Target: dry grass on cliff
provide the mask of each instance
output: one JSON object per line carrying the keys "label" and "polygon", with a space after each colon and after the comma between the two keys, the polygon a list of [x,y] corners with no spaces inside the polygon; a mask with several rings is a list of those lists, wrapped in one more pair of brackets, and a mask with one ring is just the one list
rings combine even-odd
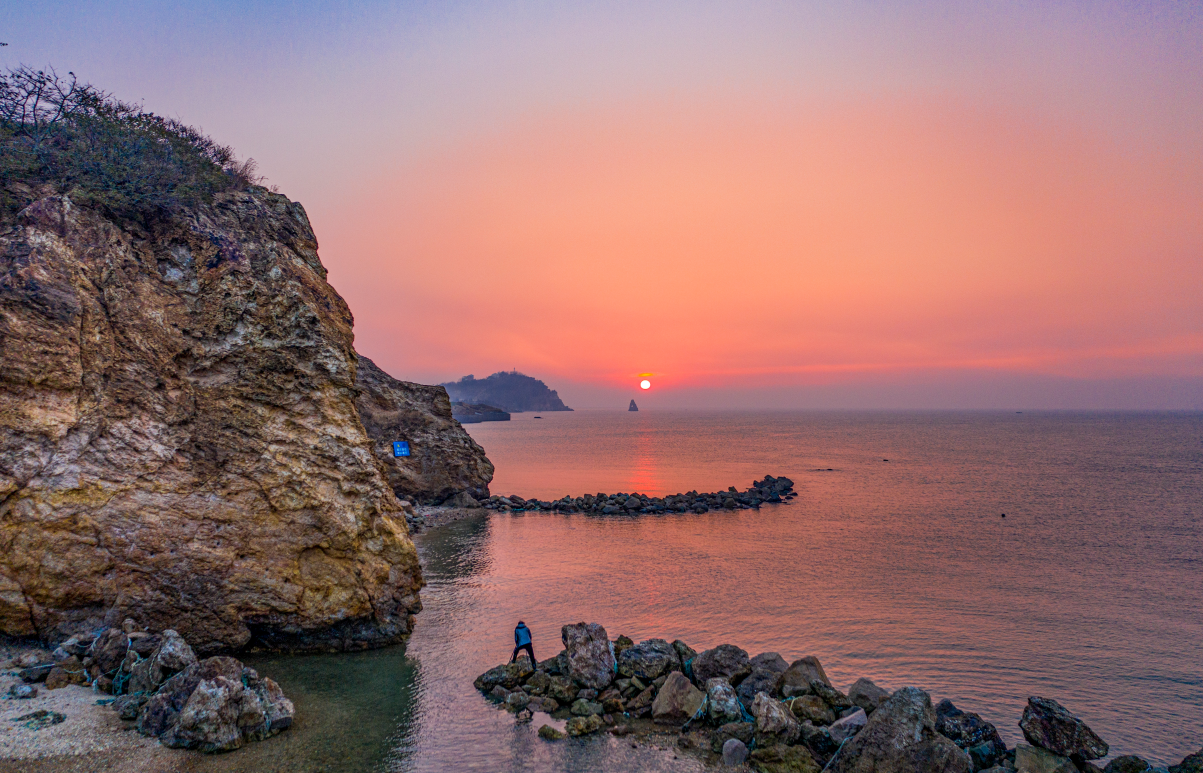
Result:
{"label": "dry grass on cliff", "polygon": [[174,119],[165,118],[119,100],[92,85],[80,82],[73,72],[61,77],[53,69],[37,70],[24,66],[0,72],[0,217],[7,218],[48,186],[56,193],[67,193],[77,203],[94,205],[122,217],[141,217],[198,205],[209,201],[215,193],[258,183],[253,158],[238,163],[231,148],[217,143],[199,130]]}

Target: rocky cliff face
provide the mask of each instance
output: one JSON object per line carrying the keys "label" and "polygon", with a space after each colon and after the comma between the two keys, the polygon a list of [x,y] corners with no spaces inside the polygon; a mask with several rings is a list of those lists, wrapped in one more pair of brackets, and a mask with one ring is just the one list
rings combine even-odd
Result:
{"label": "rocky cliff face", "polygon": [[258,641],[273,647],[356,649],[400,640],[410,631],[422,582],[415,550],[377,454],[356,410],[358,368],[348,307],[326,281],[314,236],[301,205],[261,189],[219,194],[211,205],[169,220],[142,225],[115,222],[59,196],[38,197],[11,222],[0,223],[0,633],[50,638],[130,617],[150,629],[176,629],[202,654]]}
{"label": "rocky cliff face", "polygon": [[[478,499],[487,498],[494,470],[483,449],[467,434],[453,417],[451,404],[446,390],[441,386],[429,386],[400,381],[388,375],[369,359],[359,355],[357,377],[360,393],[355,405],[386,471],[389,483],[397,496],[423,503],[440,503],[463,491]],[[411,449],[410,457],[393,457],[392,441],[408,441]]]}

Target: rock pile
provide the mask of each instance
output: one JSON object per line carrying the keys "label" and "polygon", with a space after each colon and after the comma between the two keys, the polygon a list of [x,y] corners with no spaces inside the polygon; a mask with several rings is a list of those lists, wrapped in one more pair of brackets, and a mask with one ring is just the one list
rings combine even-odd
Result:
{"label": "rock pile", "polygon": [[753,482],[751,487],[742,492],[732,485],[726,492],[700,493],[696,491],[662,497],[653,497],[639,493],[589,494],[574,498],[569,496],[553,501],[527,499],[514,495],[504,496],[492,495],[483,504],[485,508],[502,511],[554,511],[571,513],[576,512],[616,515],[651,514],[672,512],[683,513],[687,512],[704,513],[711,510],[759,509],[762,503],[780,503],[797,496],[793,489],[793,483],[789,478],[767,475],[763,480]]}
{"label": "rock pile", "polygon": [[78,634],[61,643],[52,654],[50,662],[29,664],[18,673],[26,683],[43,682],[50,691],[71,684],[92,684],[97,691],[115,696],[111,704],[123,720],[136,722],[136,729],[144,735],[156,737],[166,746],[211,752],[228,751],[279,733],[291,725],[295,710],[276,683],[231,657],[216,656],[199,661],[192,647],[173,629],[154,634],[139,631],[128,619],[121,629],[111,627],[96,634]]}
{"label": "rock pile", "polygon": [[[977,714],[963,711],[947,699],[934,706],[927,692],[912,686],[890,692],[862,677],[845,694],[832,685],[817,658],[807,657],[788,663],[777,652],[751,656],[736,645],[726,644],[698,653],[680,640],[651,639],[637,643],[622,635],[611,641],[602,625],[581,623],[562,627],[564,650],[550,660],[533,663],[523,655],[515,663],[496,666],[475,679],[476,688],[526,722],[538,711],[566,721],[567,736],[586,736],[607,728],[614,734],[678,732],[677,745],[728,765],[747,763],[758,772],[777,773],[1100,773],[1090,761],[1105,757],[1109,748],[1089,727],[1054,700],[1032,696],[1019,724],[1028,743],[1009,751],[995,727]],[[1111,761],[1102,773],[1159,773],[1140,757],[1121,757]],[[1169,769],[1168,773],[1203,773],[1203,750]],[[549,724],[539,729],[540,737],[556,741],[565,735]]]}

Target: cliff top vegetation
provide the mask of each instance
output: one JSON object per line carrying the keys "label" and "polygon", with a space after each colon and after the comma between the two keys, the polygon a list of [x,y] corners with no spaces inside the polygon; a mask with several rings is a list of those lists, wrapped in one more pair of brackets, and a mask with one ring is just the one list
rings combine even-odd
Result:
{"label": "cliff top vegetation", "polygon": [[258,182],[253,159],[238,163],[231,147],[221,145],[192,126],[142,110],[141,106],[123,102],[94,86],[80,82],[73,72],[61,77],[52,67],[42,71],[23,66],[0,72],[0,218],[8,219],[34,197],[50,192],[68,194],[76,203],[96,206],[118,216],[139,219],[205,203],[217,192],[242,188]]}

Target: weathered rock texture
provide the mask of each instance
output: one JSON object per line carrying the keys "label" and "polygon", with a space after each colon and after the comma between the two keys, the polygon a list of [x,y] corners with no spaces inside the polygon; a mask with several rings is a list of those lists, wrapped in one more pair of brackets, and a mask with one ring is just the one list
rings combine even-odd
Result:
{"label": "weathered rock texture", "polygon": [[[476,499],[487,499],[494,470],[484,451],[463,429],[453,417],[451,404],[445,388],[400,381],[388,375],[369,359],[359,355],[356,381],[361,391],[355,403],[360,417],[387,474],[388,481],[397,496],[426,504],[440,504],[464,491]],[[411,457],[393,457],[392,441],[407,440],[411,448]]]}
{"label": "weathered rock texture", "polygon": [[421,581],[416,553],[377,454],[356,410],[357,386],[351,312],[327,281],[305,211],[283,196],[257,189],[221,194],[206,208],[147,223],[120,223],[74,205],[66,197],[46,195],[0,226],[0,632],[53,639],[131,617],[150,629],[176,629],[201,653],[246,645],[253,638],[277,646],[356,648],[400,640],[410,631]]}

